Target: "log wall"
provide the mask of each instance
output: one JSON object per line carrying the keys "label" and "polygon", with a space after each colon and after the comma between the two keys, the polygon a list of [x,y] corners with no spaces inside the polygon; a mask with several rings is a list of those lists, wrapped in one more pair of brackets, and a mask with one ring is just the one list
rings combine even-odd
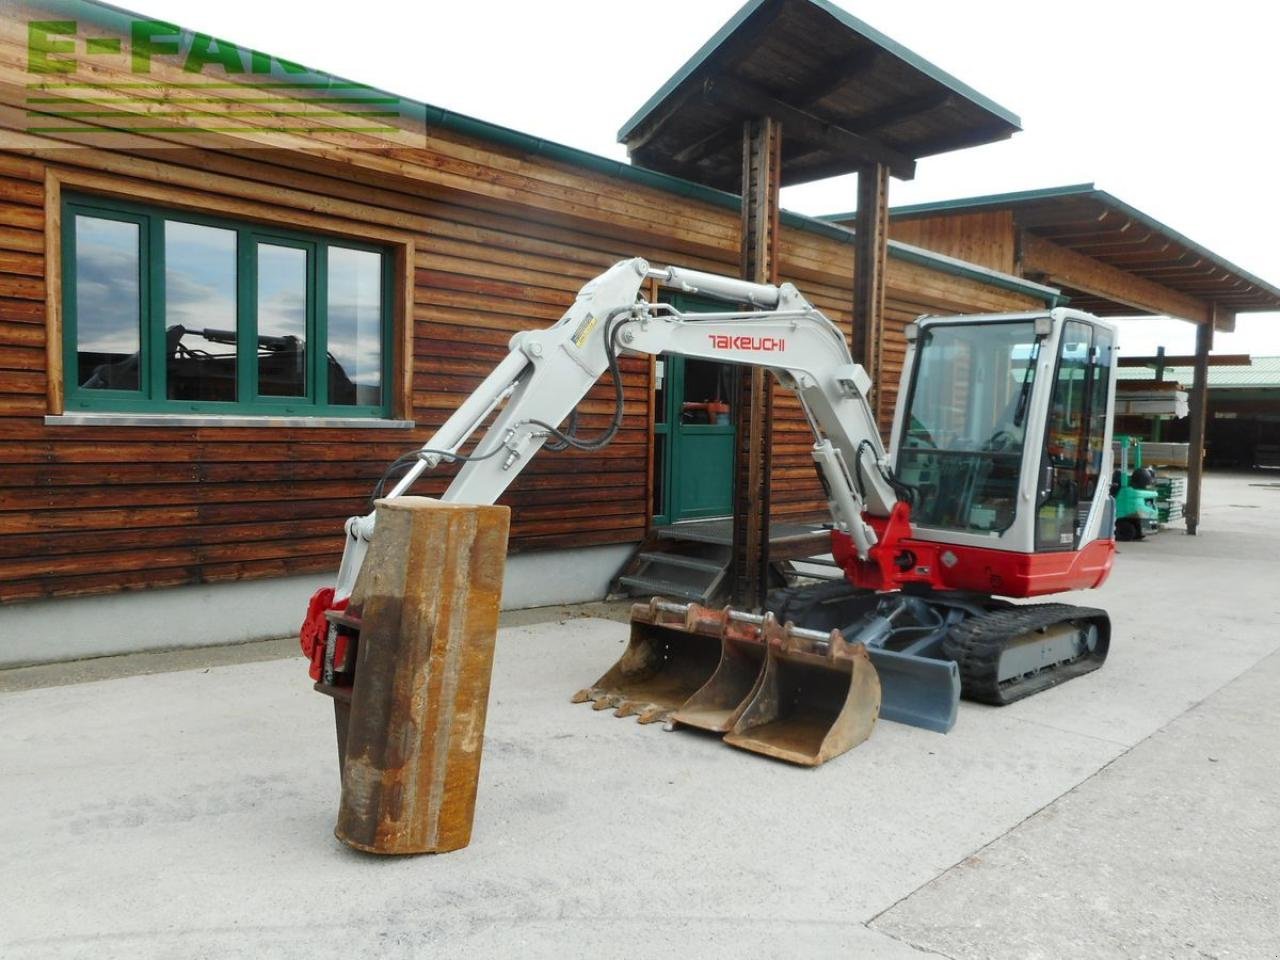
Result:
{"label": "log wall", "polygon": [[[583,282],[619,258],[635,256],[728,273],[737,269],[737,213],[720,205],[438,127],[377,150],[327,146],[319,153],[279,135],[248,145],[171,135],[163,143],[130,134],[110,140],[26,134],[16,39],[7,27],[0,46],[0,236],[0,602],[334,570],[340,552],[342,520],[367,509],[368,492],[388,461],[421,443],[504,353],[511,333],[557,320]],[[412,429],[318,429],[209,426],[71,426],[44,419],[62,412],[58,274],[59,192],[71,189],[387,243],[399,253],[396,414],[415,421]],[[627,413],[618,439],[603,452],[545,454],[535,459],[504,499],[512,508],[512,547],[517,550],[637,542],[646,528],[650,488],[652,386],[648,362],[628,359],[624,366]],[[904,347],[901,326],[921,313],[1026,309],[1035,300],[970,279],[890,259],[882,392],[891,411]],[[845,329],[851,331],[852,247],[839,239],[791,227],[783,232],[781,272]],[[818,516],[825,510],[808,453],[808,432],[794,400],[780,391],[775,410],[774,512],[779,519]],[[583,429],[600,430],[611,414],[611,388],[602,384],[583,402]],[[446,477],[423,482],[415,492],[438,494]]]}

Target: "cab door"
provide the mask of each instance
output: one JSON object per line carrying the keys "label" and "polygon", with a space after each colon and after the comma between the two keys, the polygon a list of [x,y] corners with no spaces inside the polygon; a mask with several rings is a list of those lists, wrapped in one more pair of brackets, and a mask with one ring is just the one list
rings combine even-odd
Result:
{"label": "cab door", "polygon": [[[1036,513],[1035,547],[1037,551],[1072,551],[1080,548],[1099,489],[1109,489],[1109,476],[1104,475],[1108,465],[1110,421],[1108,413],[1112,367],[1114,363],[1114,336],[1108,329],[1076,320],[1067,320],[1063,327],[1047,418]],[[1102,531],[1102,536],[1110,536],[1111,531]]]}

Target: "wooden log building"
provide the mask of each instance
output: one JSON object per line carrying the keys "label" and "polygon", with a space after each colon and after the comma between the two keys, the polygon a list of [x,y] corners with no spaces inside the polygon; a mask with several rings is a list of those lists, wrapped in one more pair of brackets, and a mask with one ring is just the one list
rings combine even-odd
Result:
{"label": "wooden log building", "polygon": [[[279,60],[261,52],[90,2],[36,1],[7,6],[0,30],[0,664],[278,635],[296,627],[307,595],[335,571],[344,519],[367,510],[372,489],[392,459],[420,445],[501,357],[513,332],[555,322],[584,281],[630,255],[730,274],[739,266],[739,200],[734,194],[563,146]],[[687,518],[673,492],[700,461],[679,462],[672,365],[630,358],[623,365],[626,416],[616,442],[598,453],[545,453],[534,460],[504,498],[513,512],[508,606],[596,597],[650,526]],[[876,357],[883,424],[889,425],[905,346],[903,326],[921,314],[1033,310],[1060,302],[1059,290],[1020,273],[1014,261],[966,248],[941,252],[917,237],[889,241],[884,269],[884,319]],[[836,222],[782,214],[779,270],[854,338],[852,232]],[[810,462],[808,430],[795,402],[780,390],[772,411],[772,516],[775,521],[820,519],[826,508]],[[612,389],[604,383],[581,406],[581,428],[599,431],[611,416]],[[439,475],[414,489],[431,496],[445,485]]]}

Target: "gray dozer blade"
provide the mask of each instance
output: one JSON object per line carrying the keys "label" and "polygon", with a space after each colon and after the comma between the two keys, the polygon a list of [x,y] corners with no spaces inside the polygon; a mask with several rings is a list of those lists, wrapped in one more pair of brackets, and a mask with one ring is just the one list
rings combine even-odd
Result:
{"label": "gray dozer blade", "polygon": [[642,723],[669,718],[671,727],[690,726],[726,735],[725,743],[794,763],[815,766],[856,746],[870,734],[880,710],[880,687],[864,645],[847,643],[838,631],[822,632],[779,625],[770,614],[760,616],[655,599],[632,607],[632,638],[620,661],[591,687],[576,693],[574,702],[592,701],[597,709],[616,707],[616,716],[638,714]]}
{"label": "gray dozer blade", "polygon": [[961,692],[961,680],[957,664],[953,661],[906,654],[872,646],[867,649],[880,681],[882,696],[880,716],[885,719],[941,733],[948,733],[956,722]]}

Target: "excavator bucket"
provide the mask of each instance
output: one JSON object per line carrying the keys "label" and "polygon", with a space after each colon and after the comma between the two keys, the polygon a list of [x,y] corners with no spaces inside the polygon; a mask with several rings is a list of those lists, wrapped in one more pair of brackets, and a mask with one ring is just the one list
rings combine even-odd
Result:
{"label": "excavator bucket", "polygon": [[723,734],[728,744],[798,764],[816,766],[854,747],[869,736],[880,709],[880,689],[875,670],[862,643],[847,643],[839,631],[824,632],[779,625],[771,614],[756,615],[655,599],[632,607],[632,638],[620,661],[592,686],[575,694],[574,702],[593,702],[596,709],[615,708],[619,717],[638,713],[641,723],[667,719],[671,727],[687,726]]}
{"label": "excavator bucket", "polygon": [[723,614],[694,604],[678,604],[654,598],[648,604],[633,604],[630,641],[620,660],[591,686],[576,693],[572,702],[591,702],[596,710],[613,709],[618,717],[636,715],[640,723],[650,723],[667,719],[712,677],[721,658],[721,626]]}
{"label": "excavator bucket", "polygon": [[763,629],[768,638],[765,668],[749,700],[742,707],[725,739],[727,744],[800,765],[817,766],[857,746],[870,735],[879,713],[881,694],[878,676],[862,643],[847,643],[838,630],[825,634],[792,626],[780,627],[769,617]]}

